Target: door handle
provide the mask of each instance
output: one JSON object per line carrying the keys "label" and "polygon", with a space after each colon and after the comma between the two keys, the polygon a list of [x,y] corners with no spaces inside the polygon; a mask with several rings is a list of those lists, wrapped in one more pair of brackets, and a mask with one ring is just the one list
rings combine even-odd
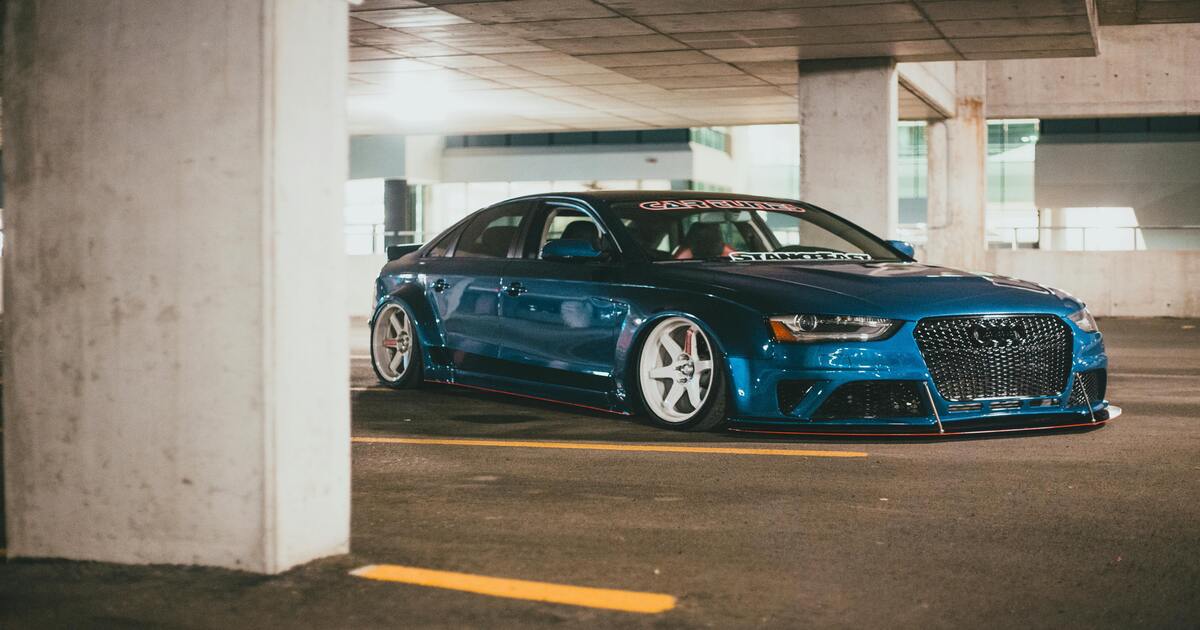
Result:
{"label": "door handle", "polygon": [[437,279],[432,285],[433,290],[439,293],[451,287],[451,284],[444,279]]}
{"label": "door handle", "polygon": [[512,297],[516,297],[528,291],[520,282],[511,282],[505,290],[508,295]]}

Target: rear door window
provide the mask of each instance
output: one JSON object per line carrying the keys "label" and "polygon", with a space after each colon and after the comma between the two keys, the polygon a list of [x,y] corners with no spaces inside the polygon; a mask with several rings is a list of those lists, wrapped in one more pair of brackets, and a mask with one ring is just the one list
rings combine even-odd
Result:
{"label": "rear door window", "polygon": [[529,202],[515,202],[495,207],[482,213],[467,225],[458,241],[453,256],[468,258],[506,258],[514,244],[520,237],[528,215]]}
{"label": "rear door window", "polygon": [[525,257],[530,258],[538,258],[541,250],[548,241],[565,238],[590,241],[598,250],[603,247],[603,231],[597,222],[581,208],[565,204],[550,203],[542,211],[543,220],[533,225],[535,229],[540,225],[540,238],[535,238],[535,234],[531,233]]}

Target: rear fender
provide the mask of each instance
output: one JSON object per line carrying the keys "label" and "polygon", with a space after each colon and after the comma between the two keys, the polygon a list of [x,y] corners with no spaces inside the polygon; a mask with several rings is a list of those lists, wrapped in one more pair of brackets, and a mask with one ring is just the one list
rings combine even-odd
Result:
{"label": "rear fender", "polygon": [[436,317],[421,283],[414,280],[403,281],[394,287],[390,293],[380,299],[380,302],[370,320],[370,325],[373,326],[378,315],[383,306],[389,303],[397,303],[406,307],[413,319],[415,331],[423,349],[423,359],[427,375],[437,374],[433,370],[439,369],[432,361],[432,349],[444,347],[445,342]]}

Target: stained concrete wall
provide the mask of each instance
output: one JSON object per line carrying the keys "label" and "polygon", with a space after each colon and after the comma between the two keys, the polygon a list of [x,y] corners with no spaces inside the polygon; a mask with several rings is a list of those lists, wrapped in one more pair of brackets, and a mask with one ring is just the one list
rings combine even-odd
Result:
{"label": "stained concrete wall", "polygon": [[1103,252],[1015,250],[989,250],[987,254],[987,269],[996,273],[1038,282],[1064,290],[1083,300],[1094,314],[1101,316],[1149,316],[1200,317],[1200,262],[1200,251],[1125,251]]}
{"label": "stained concrete wall", "polygon": [[1100,53],[1097,57],[987,61],[988,87],[987,117],[992,118],[1059,118],[1169,115],[1200,115],[1200,24],[1159,24],[1149,25],[1100,27],[1098,32]]}

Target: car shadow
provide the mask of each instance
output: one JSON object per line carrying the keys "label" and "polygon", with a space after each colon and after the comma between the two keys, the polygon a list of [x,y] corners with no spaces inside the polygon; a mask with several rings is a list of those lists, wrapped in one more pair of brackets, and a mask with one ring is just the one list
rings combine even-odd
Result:
{"label": "car shadow", "polygon": [[1105,425],[1064,428],[1043,428],[1004,433],[923,435],[783,435],[747,432],[748,426],[734,426],[711,432],[685,432],[662,429],[642,415],[627,415],[578,407],[569,404],[432,383],[427,383],[418,390],[370,390],[355,392],[352,399],[354,425],[375,433],[443,437],[527,439],[642,443],[697,443],[778,444],[782,443],[846,445],[897,444],[921,444],[1006,439],[1023,439],[1054,433],[1086,433],[1101,429]]}

